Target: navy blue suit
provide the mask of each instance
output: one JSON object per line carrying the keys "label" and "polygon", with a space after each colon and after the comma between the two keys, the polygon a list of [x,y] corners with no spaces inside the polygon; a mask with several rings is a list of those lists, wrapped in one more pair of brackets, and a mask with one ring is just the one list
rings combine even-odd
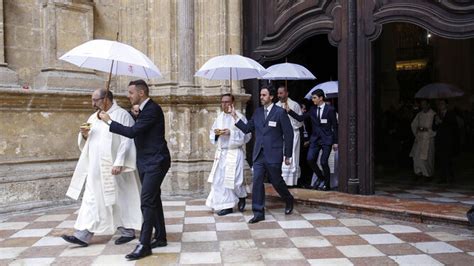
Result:
{"label": "navy blue suit", "polygon": [[[329,187],[330,170],[329,167],[328,160],[331,150],[333,144],[337,144],[338,130],[338,125],[336,113],[334,107],[333,107],[325,103],[323,110],[320,110],[320,120],[317,115],[317,106],[312,106],[308,112],[300,116],[291,110],[289,111],[289,115],[301,122],[307,119],[311,119],[312,131],[310,139],[310,145],[307,156],[307,160],[314,173]],[[320,162],[323,169],[323,173],[317,164],[317,159],[322,149],[322,153]]]}
{"label": "navy blue suit", "polygon": [[291,123],[285,110],[280,107],[273,105],[266,119],[264,117],[264,107],[257,108],[251,119],[246,124],[240,120],[235,125],[245,133],[254,131],[255,141],[253,152],[253,178],[252,201],[252,209],[256,217],[264,217],[265,195],[264,182],[265,173],[267,173],[272,184],[281,197],[287,202],[294,200],[281,175],[281,168],[284,154],[288,158],[292,156],[293,138],[293,130]]}
{"label": "navy blue suit", "polygon": [[131,127],[124,126],[116,122],[112,122],[110,126],[110,132],[116,133],[134,139],[137,151],[137,165],[142,186],[141,195],[141,208],[144,220],[142,227],[140,238],[140,243],[144,245],[150,245],[153,228],[155,228],[155,239],[166,241],[166,234],[160,187],[165,176],[170,167],[170,155],[165,138],[165,124],[163,112],[160,106],[150,99],[145,105],[143,109],[138,116],[135,124]]}

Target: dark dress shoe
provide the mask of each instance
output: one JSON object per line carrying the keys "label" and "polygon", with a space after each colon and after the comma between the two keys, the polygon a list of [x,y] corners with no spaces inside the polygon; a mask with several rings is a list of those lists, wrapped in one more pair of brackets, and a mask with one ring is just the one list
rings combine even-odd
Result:
{"label": "dark dress shoe", "polygon": [[151,245],[150,245],[152,249],[159,247],[162,247],[167,246],[167,241],[165,240],[159,240],[155,238],[155,239],[152,240]]}
{"label": "dark dress shoe", "polygon": [[265,220],[264,216],[255,216],[249,220],[248,223],[252,224]]}
{"label": "dark dress shoe", "polygon": [[84,242],[83,241],[79,239],[74,236],[62,235],[61,237],[66,241],[70,243],[79,245],[83,247],[87,247],[88,245],[88,243]]}
{"label": "dark dress shoe", "polygon": [[218,212],[217,213],[218,216],[223,216],[229,214],[233,212],[233,209],[231,208],[227,208],[229,209],[223,209]]}
{"label": "dark dress shoe", "polygon": [[294,200],[292,199],[288,201],[287,201],[285,209],[285,214],[288,215],[292,213],[293,209],[293,204]]}
{"label": "dark dress shoe", "polygon": [[131,237],[122,236],[120,237],[119,238],[115,240],[115,244],[118,245],[124,244],[129,242],[133,240],[134,238],[135,240],[135,236]]}
{"label": "dark dress shoe", "polygon": [[239,198],[238,206],[238,210],[241,212],[244,212],[246,204],[246,198]]}
{"label": "dark dress shoe", "polygon": [[131,260],[137,260],[150,255],[152,254],[151,248],[148,246],[144,246],[146,245],[138,244],[132,253],[127,254],[125,257],[126,259]]}

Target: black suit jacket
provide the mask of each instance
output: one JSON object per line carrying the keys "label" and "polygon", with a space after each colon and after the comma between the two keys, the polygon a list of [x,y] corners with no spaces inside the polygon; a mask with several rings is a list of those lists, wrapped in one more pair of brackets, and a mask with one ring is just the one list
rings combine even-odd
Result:
{"label": "black suit jacket", "polygon": [[[321,121],[317,117],[317,106],[312,106],[309,111],[300,116],[292,110],[289,111],[289,115],[301,122],[307,119],[311,119],[312,133],[310,139],[311,143],[315,141],[319,144],[324,145],[330,145],[338,143],[338,123],[336,113],[334,107],[330,105],[326,104],[325,105],[321,115]],[[324,121],[326,123],[321,123]]]}
{"label": "black suit jacket", "polygon": [[283,153],[288,158],[292,157],[293,138],[293,130],[291,123],[285,110],[274,104],[265,120],[264,117],[264,111],[263,107],[258,107],[250,120],[246,124],[240,120],[237,122],[236,126],[245,133],[255,131],[255,136],[256,138],[253,151],[253,161],[255,161],[263,148],[265,161],[269,163],[283,163]]}
{"label": "black suit jacket", "polygon": [[163,112],[160,106],[150,99],[146,104],[141,112],[138,116],[134,125],[131,127],[124,126],[116,122],[112,122],[110,126],[110,132],[116,133],[134,139],[137,151],[137,166],[140,172],[144,172],[157,171],[161,168],[169,168],[170,164],[170,155],[165,138],[165,124]]}

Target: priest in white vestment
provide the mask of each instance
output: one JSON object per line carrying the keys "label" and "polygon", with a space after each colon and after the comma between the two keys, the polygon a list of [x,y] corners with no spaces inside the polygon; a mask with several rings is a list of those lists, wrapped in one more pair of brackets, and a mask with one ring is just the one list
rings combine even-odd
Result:
{"label": "priest in white vestment", "polygon": [[[301,174],[301,170],[299,165],[300,155],[300,129],[303,125],[303,123],[298,121],[289,115],[290,122],[293,128],[293,139],[292,158],[290,166],[282,162],[282,176],[287,186],[296,186],[299,178]],[[286,104],[290,110],[292,110],[299,115],[302,115],[302,111],[299,104],[288,97],[288,89],[284,86],[280,86],[278,89],[278,96],[279,100],[276,105],[285,109]]]}
{"label": "priest in white vestment", "polygon": [[[209,135],[211,143],[216,145],[216,149],[214,161],[208,180],[212,184],[210,193],[206,201],[206,205],[216,211],[219,216],[226,215],[233,212],[233,207],[238,203],[238,210],[243,212],[245,207],[245,200],[247,196],[244,184],[244,169],[245,157],[244,146],[251,138],[251,134],[245,134],[235,126],[234,120],[230,113],[232,105],[234,101],[234,96],[230,94],[224,94],[221,98],[221,106],[222,110],[214,122]],[[246,122],[248,122],[241,113],[238,113],[239,118]]]}
{"label": "priest in white vestment", "polygon": [[[81,125],[81,131],[78,136],[78,142],[81,153],[66,195],[77,200],[84,186],[85,187],[81,206],[74,226],[75,230],[74,235],[62,235],[65,241],[83,246],[87,246],[94,234],[114,234],[117,229],[121,236],[116,240],[115,244],[127,243],[135,238],[135,230],[140,230],[142,223],[142,215],[140,207],[140,183],[136,167],[136,152],[134,143],[132,139],[108,132],[110,127],[103,121],[99,120],[96,112],[89,117],[87,124]],[[130,127],[134,124],[134,120],[128,112],[117,105],[111,92],[107,92],[103,89],[96,89],[92,95],[92,104],[95,109],[106,111],[113,120]]]}
{"label": "priest in white vestment", "polygon": [[416,115],[411,124],[411,128],[414,135],[415,139],[410,155],[413,159],[414,167],[414,171],[416,175],[428,178],[432,177],[434,173],[435,147],[435,140],[436,132],[432,128],[433,123],[436,113],[431,109],[427,100],[421,100],[421,106],[422,110]]}

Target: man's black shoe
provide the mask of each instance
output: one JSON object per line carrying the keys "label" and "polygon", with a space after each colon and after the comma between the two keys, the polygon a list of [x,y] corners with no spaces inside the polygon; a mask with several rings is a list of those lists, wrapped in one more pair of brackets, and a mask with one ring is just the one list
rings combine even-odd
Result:
{"label": "man's black shoe", "polygon": [[124,244],[129,242],[133,240],[134,238],[135,240],[135,236],[131,237],[122,236],[120,237],[119,238],[115,240],[115,244],[118,245]]}
{"label": "man's black shoe", "polygon": [[66,241],[70,243],[79,245],[83,247],[87,247],[88,245],[88,243],[84,242],[83,241],[79,239],[74,236],[62,235],[61,237]]}
{"label": "man's black shoe", "polygon": [[151,245],[150,245],[152,249],[159,247],[162,247],[167,246],[167,241],[165,240],[159,240],[155,238],[155,239],[152,240]]}
{"label": "man's black shoe", "polygon": [[245,197],[243,198],[239,198],[238,206],[238,210],[241,212],[244,212],[246,204],[246,199]]}
{"label": "man's black shoe", "polygon": [[151,248],[148,246],[144,246],[146,245],[138,244],[132,253],[126,255],[125,258],[129,260],[137,260],[150,255],[152,254]]}
{"label": "man's black shoe", "polygon": [[231,208],[227,208],[229,209],[223,209],[218,212],[217,213],[218,216],[223,216],[229,214],[233,212],[233,209]]}
{"label": "man's black shoe", "polygon": [[249,220],[248,223],[252,224],[265,220],[264,216],[255,216]]}
{"label": "man's black shoe", "polygon": [[285,209],[285,214],[288,215],[292,213],[293,209],[293,202],[294,200],[292,199],[288,201],[287,201]]}

